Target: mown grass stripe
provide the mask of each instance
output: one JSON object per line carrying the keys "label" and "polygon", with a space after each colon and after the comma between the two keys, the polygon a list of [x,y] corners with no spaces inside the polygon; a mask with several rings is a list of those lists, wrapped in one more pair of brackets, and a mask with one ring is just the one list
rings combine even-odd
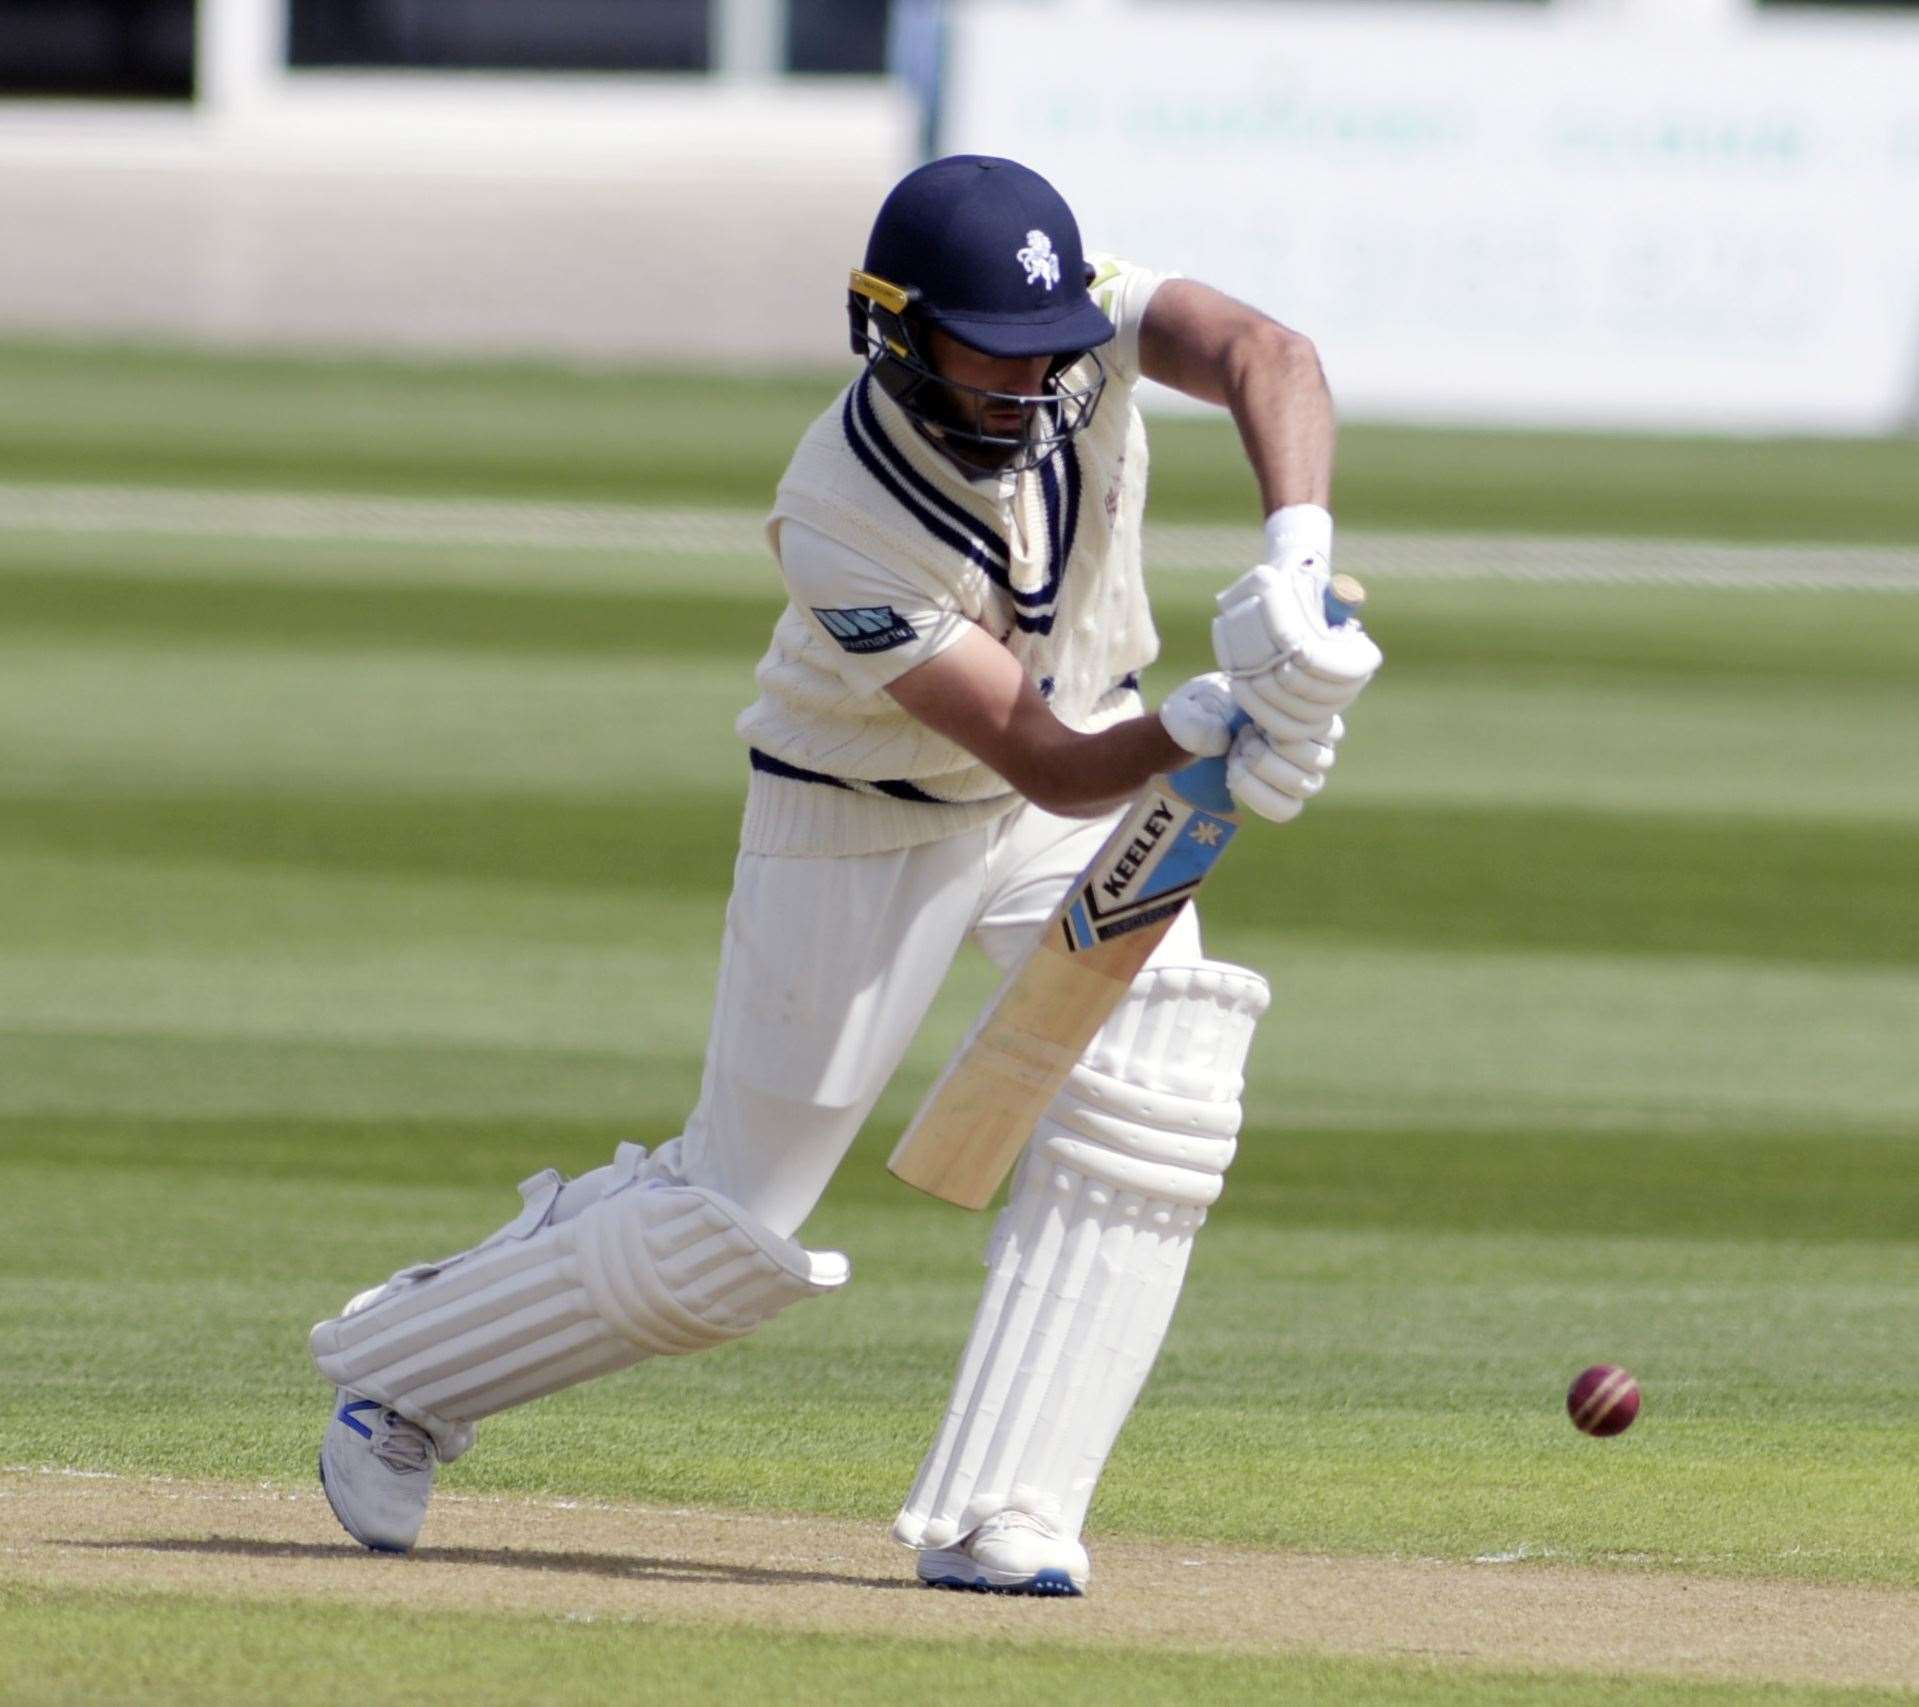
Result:
{"label": "mown grass stripe", "polygon": [[[1090,1636],[1069,1615],[1009,1633],[1012,1609],[964,1603],[951,1609],[954,1634],[808,1631],[743,1623],[683,1623],[600,1612],[453,1611],[400,1601],[374,1609],[331,1597],[263,1593],[257,1580],[242,1594],[5,1585],[0,1604],[15,1633],[10,1696],[19,1701],[130,1699],[202,1703],[270,1699],[286,1707],[361,1699],[519,1707],[532,1699],[639,1699],[658,1707],[763,1699],[884,1707],[919,1698],[1044,1699],[1054,1707],[1152,1707],[1171,1699],[1222,1704],[1336,1700],[1351,1707],[1522,1707],[1606,1699],[1626,1707],[1826,1707],[1894,1698],[1880,1690],[1744,1679],[1602,1672],[1472,1658],[1364,1657],[1315,1651],[1228,1654]],[[982,1631],[985,1613],[1008,1612]]]}
{"label": "mown grass stripe", "polygon": [[[760,557],[764,554],[763,518],[758,512],[707,508],[517,502],[8,483],[0,485],[0,529],[480,546],[513,546],[680,556]],[[1352,530],[1342,536],[1342,559],[1394,577],[1625,586],[1660,585],[1769,590],[1815,587],[1860,591],[1919,592],[1919,551],[1894,547],[1717,545],[1694,541]],[[1251,527],[1174,523],[1148,527],[1147,556],[1154,569],[1216,574],[1251,554],[1258,543]]]}
{"label": "mown grass stripe", "polygon": [[[1477,947],[1850,967],[1919,965],[1919,919],[1906,873],[1919,868],[1919,825],[1836,819],[1830,816],[1710,817],[1670,810],[1586,811],[1520,804],[1446,806],[1350,801],[1295,830],[1287,846],[1254,844],[1209,887],[1203,914],[1221,941],[1273,927],[1270,876],[1280,861],[1341,874],[1317,893],[1312,909],[1283,919],[1285,939],[1454,950]],[[230,875],[279,870],[310,880],[351,876],[456,880],[475,895],[516,885],[618,898],[719,895],[744,783],[744,764],[718,771],[709,790],[681,793],[673,812],[650,815],[631,793],[531,789],[520,797],[479,792],[418,800],[288,788],[262,795],[235,789],[8,791],[0,844],[9,871],[23,857],[122,860],[134,846],[146,873],[216,865]],[[75,870],[75,887],[97,895],[101,879]]]}

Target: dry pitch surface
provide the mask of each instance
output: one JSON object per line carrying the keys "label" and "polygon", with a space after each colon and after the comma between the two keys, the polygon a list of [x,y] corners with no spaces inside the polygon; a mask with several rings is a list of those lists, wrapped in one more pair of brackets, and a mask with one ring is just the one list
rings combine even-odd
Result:
{"label": "dry pitch surface", "polygon": [[577,1619],[751,1625],[767,1629],[1265,1654],[1310,1652],[1734,1680],[1919,1687],[1919,1591],[1734,1581],[1646,1571],[1573,1569],[1535,1561],[1468,1564],[1276,1554],[1196,1545],[1100,1544],[1093,1596],[1077,1603],[926,1593],[912,1581],[909,1557],[874,1526],[813,1518],[729,1515],[617,1505],[441,1496],[423,1549],[410,1560],[376,1558],[343,1538],[318,1491],[12,1469],[0,1472],[0,1579],[48,1588],[161,1590],[253,1599],[299,1596],[437,1611],[496,1611]]}

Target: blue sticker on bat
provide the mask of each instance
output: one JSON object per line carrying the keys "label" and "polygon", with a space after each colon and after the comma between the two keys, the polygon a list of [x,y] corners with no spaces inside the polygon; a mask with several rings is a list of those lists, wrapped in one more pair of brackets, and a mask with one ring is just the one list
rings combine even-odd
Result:
{"label": "blue sticker on bat", "polygon": [[1099,938],[1088,915],[1084,896],[1068,910],[1063,922],[1068,948],[1074,950],[1090,948],[1098,942]]}
{"label": "blue sticker on bat", "polygon": [[[1199,758],[1171,773],[1167,779],[1176,794],[1187,803],[1220,814],[1236,813],[1237,807],[1226,785],[1227,762],[1224,756]],[[1237,712],[1231,726],[1235,731],[1248,721],[1243,712]]]}
{"label": "blue sticker on bat", "polygon": [[1143,800],[1126,823],[1122,840],[1103,852],[1104,859],[1088,871],[1061,922],[1066,946],[1070,952],[1087,949],[1170,917],[1206,876],[1238,828],[1236,819],[1195,809],[1163,793]]}
{"label": "blue sticker on bat", "polygon": [[1149,881],[1139,894],[1142,899],[1188,889],[1206,877],[1237,830],[1237,823],[1202,811],[1195,811],[1174,842],[1165,851],[1155,865]]}

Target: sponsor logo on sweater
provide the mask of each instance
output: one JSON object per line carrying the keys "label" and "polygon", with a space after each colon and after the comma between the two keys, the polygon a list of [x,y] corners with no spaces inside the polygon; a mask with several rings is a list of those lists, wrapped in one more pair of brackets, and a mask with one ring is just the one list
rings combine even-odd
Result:
{"label": "sponsor logo on sweater", "polygon": [[814,615],[832,638],[847,652],[857,654],[878,653],[910,642],[916,638],[916,632],[909,620],[898,615],[890,604],[876,607],[813,608]]}

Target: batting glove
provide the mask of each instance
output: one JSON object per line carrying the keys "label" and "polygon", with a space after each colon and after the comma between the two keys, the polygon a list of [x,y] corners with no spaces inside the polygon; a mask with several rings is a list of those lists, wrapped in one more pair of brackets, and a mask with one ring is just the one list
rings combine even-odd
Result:
{"label": "batting glove", "polygon": [[1229,678],[1222,672],[1213,672],[1190,679],[1173,692],[1159,709],[1160,720],[1173,740],[1187,752],[1197,757],[1213,757],[1225,754],[1233,742],[1233,721],[1238,713]]}
{"label": "batting glove", "polygon": [[1324,610],[1326,579],[1318,569],[1302,565],[1286,569],[1260,564],[1218,596],[1219,612],[1211,627],[1216,659],[1231,679],[1235,700],[1261,728],[1280,740],[1326,740],[1340,712],[1356,699],[1384,661],[1379,649],[1356,619],[1330,625]]}
{"label": "batting glove", "polygon": [[1332,744],[1310,741],[1275,743],[1257,726],[1242,727],[1231,746],[1226,779],[1230,793],[1243,807],[1272,822],[1285,823],[1297,816],[1322,789],[1336,756]]}

